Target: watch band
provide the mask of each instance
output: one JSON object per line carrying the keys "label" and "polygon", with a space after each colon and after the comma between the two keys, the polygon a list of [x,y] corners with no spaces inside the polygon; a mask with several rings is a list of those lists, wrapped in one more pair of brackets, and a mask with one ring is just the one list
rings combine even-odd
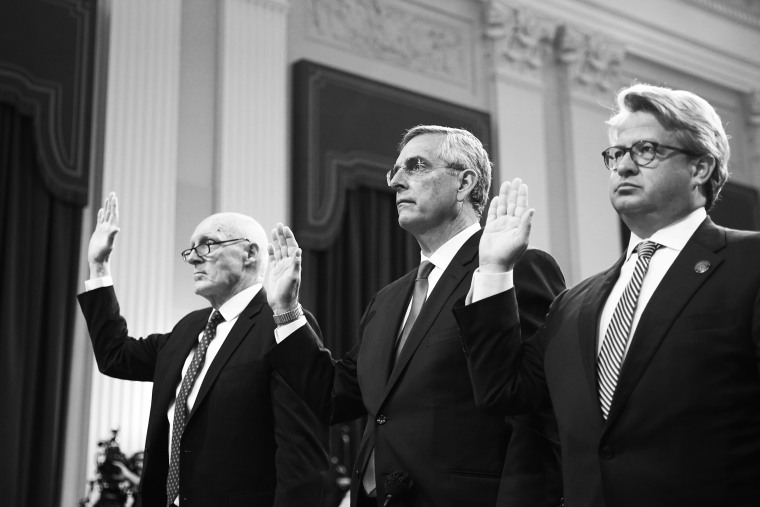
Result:
{"label": "watch band", "polygon": [[288,324],[294,321],[303,316],[303,312],[302,307],[299,303],[295,308],[287,312],[277,315],[273,315],[273,318],[277,326]]}

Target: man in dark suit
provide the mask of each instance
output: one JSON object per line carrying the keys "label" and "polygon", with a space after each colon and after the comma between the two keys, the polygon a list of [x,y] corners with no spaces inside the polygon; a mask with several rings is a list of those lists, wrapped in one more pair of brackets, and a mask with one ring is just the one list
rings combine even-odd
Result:
{"label": "man in dark suit", "polygon": [[[758,506],[760,499],[760,234],[717,227],[707,215],[727,177],[729,146],[719,117],[708,103],[692,93],[639,84],[619,92],[618,111],[609,121],[611,146],[602,153],[610,175],[610,198],[614,208],[631,231],[631,241],[622,258],[607,270],[584,281],[556,298],[545,325],[532,339],[522,342],[514,291],[484,290],[473,286],[472,304],[456,307],[478,403],[501,413],[517,413],[552,402],[559,425],[565,500],[568,507]],[[532,210],[527,210],[527,194],[518,181],[511,189],[507,183],[490,211],[479,250],[482,276],[499,276],[510,269],[527,243]]]}
{"label": "man in dark suit", "polygon": [[[561,496],[555,442],[551,441],[554,420],[536,416],[508,419],[476,409],[460,338],[451,311],[454,301],[466,293],[477,262],[477,247],[481,232],[478,220],[489,192],[491,164],[479,140],[467,131],[433,126],[417,126],[405,134],[395,166],[388,172],[387,181],[396,193],[399,225],[416,237],[421,249],[422,266],[384,288],[372,298],[363,316],[356,346],[342,360],[334,361],[299,313],[300,251],[290,229],[277,225],[270,250],[269,301],[276,315],[289,315],[292,322],[277,328],[278,344],[267,357],[323,419],[336,423],[366,415],[368,419],[352,475],[351,505],[383,505],[390,493],[394,505],[419,506],[485,506],[504,505],[556,506]],[[526,333],[540,325],[554,297],[565,285],[557,263],[546,253],[532,249],[520,262],[514,274],[520,282],[520,313]],[[409,486],[386,489],[386,482],[406,477],[414,483]]]}
{"label": "man in dark suit", "polygon": [[109,259],[118,230],[118,204],[113,192],[98,213],[97,225],[89,244],[90,279],[79,299],[88,326],[100,372],[122,379],[154,382],[140,490],[144,507],[242,505],[264,507],[319,506],[328,462],[326,451],[327,429],[263,357],[274,342],[275,322],[260,281],[266,265],[266,233],[251,217],[232,213],[214,214],[201,222],[191,237],[191,247],[181,255],[192,266],[196,293],[208,300],[212,308],[192,312],[179,321],[170,333],[154,334],[139,340],[128,337],[127,325],[120,312],[110,277]]}

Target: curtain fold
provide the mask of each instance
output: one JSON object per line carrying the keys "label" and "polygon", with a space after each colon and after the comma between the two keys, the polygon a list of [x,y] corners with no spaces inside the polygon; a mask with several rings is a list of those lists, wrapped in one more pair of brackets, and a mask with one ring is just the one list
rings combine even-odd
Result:
{"label": "curtain fold", "polygon": [[62,202],[52,196],[42,179],[37,155],[32,118],[21,115],[11,106],[0,103],[0,267],[3,279],[0,287],[0,404],[3,408],[0,431],[0,451],[4,464],[1,486],[4,505],[58,507],[64,443],[67,389],[74,318],[82,211],[80,207]]}

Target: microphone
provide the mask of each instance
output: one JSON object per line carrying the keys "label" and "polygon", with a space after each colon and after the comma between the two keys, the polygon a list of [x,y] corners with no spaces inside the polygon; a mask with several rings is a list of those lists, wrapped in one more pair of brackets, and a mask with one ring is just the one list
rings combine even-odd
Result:
{"label": "microphone", "polygon": [[405,472],[393,471],[386,476],[384,484],[386,493],[385,500],[383,507],[389,507],[397,501],[402,500],[410,493],[414,485],[414,483],[410,476]]}

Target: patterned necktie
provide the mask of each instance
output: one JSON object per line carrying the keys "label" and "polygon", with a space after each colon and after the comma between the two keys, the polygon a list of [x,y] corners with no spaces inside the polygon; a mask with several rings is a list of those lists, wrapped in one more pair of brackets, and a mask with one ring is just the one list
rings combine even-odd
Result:
{"label": "patterned necktie", "polygon": [[428,285],[428,277],[430,273],[435,266],[429,261],[423,261],[419,266],[415,283],[412,300],[411,309],[404,326],[396,348],[396,357],[397,359],[405,343],[427,297]]}
{"label": "patterned necktie", "polygon": [[185,427],[188,412],[187,399],[195,381],[205,361],[205,357],[209,344],[216,334],[216,328],[225,319],[218,310],[214,310],[203,332],[189,366],[182,380],[179,392],[176,396],[169,469],[167,480],[167,505],[171,506],[179,493],[179,462],[181,437]]}
{"label": "patterned necktie", "polygon": [[632,323],[642,283],[648,269],[649,263],[653,254],[662,245],[649,241],[643,241],[636,247],[638,257],[632,277],[628,283],[615,309],[610,323],[607,329],[597,362],[597,368],[599,395],[603,416],[607,420],[620,369],[631,330]]}

